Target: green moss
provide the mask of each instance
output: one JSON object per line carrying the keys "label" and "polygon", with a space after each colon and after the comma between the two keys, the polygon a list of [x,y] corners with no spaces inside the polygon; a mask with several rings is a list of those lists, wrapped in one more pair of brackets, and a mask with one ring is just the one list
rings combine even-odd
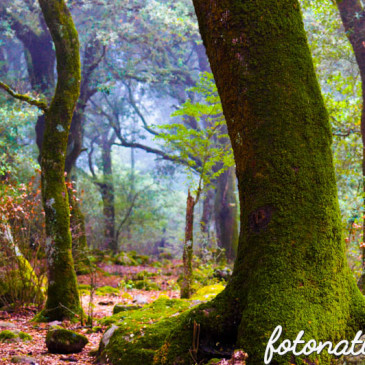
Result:
{"label": "green moss", "polygon": [[[190,316],[194,316],[198,318],[209,318],[210,311],[205,312],[205,309],[197,310],[201,307],[194,307],[196,300],[207,300],[207,295],[211,298],[224,289],[222,285],[214,285],[200,290],[195,297],[190,300],[178,299],[170,299],[167,297],[161,297],[157,300],[141,309],[128,312],[121,312],[111,317],[105,318],[100,321],[102,325],[108,325],[113,324],[119,327],[113,335],[106,347],[101,344],[100,355],[103,359],[107,357],[115,364],[120,364],[127,363],[133,365],[143,361],[147,364],[170,364],[171,353],[169,356],[170,342],[169,337],[177,331],[177,337],[179,337],[179,348],[183,349],[185,344],[190,349],[192,342],[192,338],[194,323]],[[180,326],[184,332],[183,337],[180,337]],[[191,359],[190,354],[184,350],[186,357]]]}
{"label": "green moss", "polygon": [[125,252],[121,252],[116,256],[114,260],[115,264],[125,266],[137,266],[138,264],[138,262],[132,257],[128,255],[129,254]]}
{"label": "green moss", "polygon": [[27,266],[23,266],[22,270],[10,270],[5,273],[0,273],[0,302],[7,303],[18,303],[20,302],[24,304],[35,303],[44,303],[44,288],[40,287],[40,283],[34,273],[33,269],[30,271],[27,270]]}
{"label": "green moss", "polygon": [[159,286],[154,282],[150,280],[137,280],[133,282],[134,284],[134,288],[138,289],[142,289],[147,291],[152,290],[160,290]]}
{"label": "green moss", "polygon": [[100,320],[100,325],[107,325],[114,324],[121,325],[133,330],[137,330],[142,326],[158,320],[186,310],[192,305],[189,301],[177,299],[170,299],[166,297],[161,297],[152,303],[147,305],[140,309],[129,311],[120,312],[110,317],[106,317]]}
{"label": "green moss", "polygon": [[140,265],[145,265],[149,263],[149,256],[145,255],[138,254],[136,251],[130,251],[129,253],[128,251],[128,256],[134,260]]}
{"label": "green moss", "polygon": [[5,330],[0,332],[0,341],[3,342],[8,342],[15,339],[19,337],[18,334],[15,333],[9,330]]}
{"label": "green moss", "polygon": [[120,290],[116,288],[109,286],[104,286],[96,289],[95,294],[98,295],[102,296],[108,294],[114,294],[118,295],[120,294]]}
{"label": "green moss", "polygon": [[48,350],[52,353],[64,354],[71,353],[79,353],[88,342],[88,339],[84,336],[73,331],[65,329],[61,327],[53,327],[47,332],[46,339],[46,343]]}
{"label": "green moss", "polygon": [[166,338],[175,325],[176,319],[176,314],[182,313],[188,310],[191,305],[190,301],[175,299],[161,298],[141,309],[128,312],[123,312],[100,321],[104,324],[116,323],[119,327],[111,337],[110,341],[106,347],[101,343],[101,348],[99,352],[99,357],[103,358],[107,358],[114,364],[123,364],[127,363],[131,365],[138,364],[142,361],[151,364],[153,361],[156,351],[163,345]]}
{"label": "green moss", "polygon": [[132,310],[136,310],[142,308],[141,306],[137,305],[130,304],[128,305],[120,304],[116,304],[113,309],[113,315],[117,314],[121,312],[131,311]]}
{"label": "green moss", "polygon": [[26,333],[21,331],[19,334],[20,339],[24,341],[30,341],[32,340],[32,336]]}
{"label": "green moss", "polygon": [[162,263],[158,261],[155,261],[150,264],[152,268],[153,267],[156,268],[160,268],[162,267]]}
{"label": "green moss", "polygon": [[212,299],[218,294],[222,291],[223,291],[225,287],[221,284],[213,284],[215,285],[206,286],[199,289],[196,292],[191,298],[191,300],[207,301]]}
{"label": "green moss", "polygon": [[132,280],[144,280],[146,278],[154,276],[155,274],[151,272],[149,272],[145,270],[141,271],[136,274],[132,277]]}
{"label": "green moss", "polygon": [[80,295],[85,294],[85,295],[89,295],[90,294],[91,286],[87,284],[79,284],[78,287]]}
{"label": "green moss", "polygon": [[26,333],[21,331],[19,332],[14,332],[9,330],[5,330],[0,332],[0,342],[10,342],[18,340],[26,341],[30,341],[32,340],[32,336]]}

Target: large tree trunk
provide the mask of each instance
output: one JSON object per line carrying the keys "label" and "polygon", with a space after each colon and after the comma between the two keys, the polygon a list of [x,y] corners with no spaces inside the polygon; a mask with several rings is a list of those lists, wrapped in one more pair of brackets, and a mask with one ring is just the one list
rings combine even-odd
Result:
{"label": "large tree trunk", "polygon": [[[340,339],[351,338],[356,330],[363,329],[365,317],[364,300],[349,270],[344,254],[345,248],[341,233],[341,224],[331,149],[331,129],[314,71],[301,17],[299,5],[296,0],[267,0],[259,4],[253,1],[227,0],[194,0],[199,26],[217,84],[235,156],[241,207],[241,230],[237,257],[232,278],[227,287],[215,300],[183,319],[168,341],[168,350],[160,353],[170,364],[180,358],[182,363],[191,363],[187,351],[192,342],[193,320],[200,324],[200,342],[198,360],[219,356],[221,349],[243,348],[249,355],[248,364],[263,364],[265,349],[272,331],[280,324],[284,330],[282,338],[294,340],[301,329],[305,331],[304,339],[328,340],[336,342]],[[294,355],[275,356],[272,364],[285,364],[296,361]],[[330,364],[326,351],[315,356],[321,364]]]}
{"label": "large tree trunk", "polygon": [[[365,40],[365,22],[364,11],[365,9],[360,0],[343,0],[337,2],[338,7],[345,30],[353,48],[357,63],[359,67],[362,84],[362,100],[363,98],[361,117],[361,131],[363,147],[362,169],[363,181],[363,188],[364,196],[363,211],[365,208],[365,46],[364,48]],[[358,284],[360,289],[364,294],[365,288],[365,248],[362,248],[362,263],[363,271]],[[363,237],[365,237],[365,214],[364,214],[363,225]]]}
{"label": "large tree trunk", "polygon": [[218,177],[216,185],[215,206],[215,219],[217,238],[219,247],[224,248],[226,252],[227,259],[232,260],[235,258],[237,252],[238,236],[238,224],[237,220],[238,210],[237,201],[235,193],[236,189],[236,176],[234,167],[231,167]]}
{"label": "large tree trunk", "polygon": [[48,296],[45,309],[43,313],[47,320],[62,320],[66,318],[72,318],[81,311],[76,278],[71,251],[70,214],[67,190],[65,185],[64,170],[68,136],[72,118],[76,103],[79,96],[81,75],[80,70],[79,45],[78,36],[68,9],[63,0],[39,0],[40,5],[54,42],[56,50],[58,79],[55,93],[50,106],[45,115],[45,128],[41,154],[42,178],[42,195],[46,218],[47,245],[46,249],[48,270]]}

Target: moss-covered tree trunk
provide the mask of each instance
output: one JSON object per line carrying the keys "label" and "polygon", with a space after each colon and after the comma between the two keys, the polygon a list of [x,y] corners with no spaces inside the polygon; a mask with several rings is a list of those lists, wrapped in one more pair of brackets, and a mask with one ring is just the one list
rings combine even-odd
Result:
{"label": "moss-covered tree trunk", "polygon": [[[33,90],[46,96],[50,101],[55,84],[54,66],[55,64],[55,52],[53,48],[51,36],[43,19],[40,19],[40,33],[35,32],[17,17],[9,13],[5,5],[0,5],[0,15],[8,20],[17,37],[24,46],[24,52],[30,82]],[[87,102],[92,95],[96,92],[96,89],[90,87],[90,83],[92,74],[102,58],[103,51],[103,47],[97,39],[87,45],[85,49],[80,97],[78,101],[71,125],[68,140],[68,145],[65,164],[65,171],[69,180],[75,163],[82,150],[83,139],[82,126],[84,118],[84,113]],[[75,232],[73,242],[73,254],[76,259],[76,263],[79,263],[80,253],[84,251],[87,247],[84,216],[78,203],[77,200],[69,200],[73,213],[71,217],[71,229]],[[35,127],[36,133],[36,142],[41,154],[45,124],[45,115],[39,116]]]}
{"label": "moss-covered tree trunk", "polygon": [[18,246],[14,240],[10,225],[6,220],[5,217],[0,217],[0,238],[2,238],[7,246],[9,248],[15,259],[17,264],[20,276],[24,281],[23,286],[31,286],[35,295],[33,299],[35,303],[43,304],[45,298],[44,294],[41,289],[41,284],[32,266],[25,256],[23,255]]}
{"label": "moss-covered tree trunk", "polygon": [[[358,289],[346,262],[344,241],[341,235],[341,223],[331,149],[331,130],[308,48],[298,0],[266,0],[262,2],[237,0],[193,0],[200,29],[221,99],[235,158],[241,208],[241,228],[237,257],[232,277],[226,289],[210,303],[204,305],[183,317],[156,357],[167,364],[193,362],[186,352],[193,344],[193,320],[200,324],[200,345],[197,353],[198,361],[223,356],[234,348],[242,348],[249,354],[248,365],[262,365],[266,346],[273,331],[279,324],[284,328],[282,337],[293,341],[301,330],[305,331],[304,340],[312,339],[337,342],[341,339],[352,339],[354,332],[364,327],[365,311],[364,299]],[[275,355],[272,364],[302,363],[290,353],[285,356]],[[330,364],[329,355],[324,351],[319,355],[315,354],[312,358],[322,364]]]}
{"label": "moss-covered tree trunk", "polygon": [[[365,49],[364,45],[365,39],[365,19],[364,14],[365,8],[360,0],[344,0],[340,1],[336,1],[346,33],[354,51],[357,63],[359,67],[362,84],[362,100],[363,98],[361,117],[361,131],[363,147],[362,167],[363,183],[363,190],[365,193]],[[363,248],[362,253],[363,257],[362,262],[363,271],[358,284],[359,287],[364,294],[365,287],[365,248]],[[365,217],[363,219],[363,234],[365,234]],[[363,215],[365,216],[365,199],[364,197],[363,210]]]}
{"label": "moss-covered tree trunk", "polygon": [[[331,149],[331,131],[307,43],[298,2],[294,0],[267,0],[259,5],[253,1],[229,0],[194,0],[200,29],[220,95],[235,156],[241,206],[241,230],[238,253],[232,279],[222,297],[230,298],[230,302],[237,298],[240,315],[236,345],[242,347],[250,356],[249,364],[262,364],[265,347],[271,333],[278,324],[284,327],[283,338],[294,339],[300,330],[304,330],[307,339],[336,340],[347,337],[352,330],[359,306],[364,307],[362,296],[354,284],[345,258]],[[285,363],[284,357],[277,356],[277,363]]]}
{"label": "moss-covered tree trunk", "polygon": [[78,35],[68,8],[63,0],[39,0],[42,11],[54,43],[56,51],[58,79],[55,94],[50,105],[45,114],[45,128],[41,154],[42,180],[42,195],[46,218],[47,245],[46,249],[48,270],[48,296],[44,313],[48,320],[61,320],[74,317],[74,315],[81,312],[76,278],[71,251],[70,214],[67,190],[65,184],[64,171],[68,136],[73,114],[80,90],[80,64]]}
{"label": "moss-covered tree trunk", "polygon": [[183,250],[183,271],[182,280],[180,286],[180,294],[181,298],[186,299],[191,297],[192,291],[192,287],[193,274],[192,267],[193,245],[193,237],[194,215],[194,209],[196,202],[189,190],[188,193],[186,208],[186,215],[185,236]]}
{"label": "moss-covered tree trunk", "polygon": [[218,177],[216,185],[215,208],[215,220],[218,245],[226,250],[226,257],[230,260],[234,259],[237,252],[238,236],[238,224],[237,220],[238,210],[236,195],[235,196],[236,188],[236,176],[234,167],[231,167]]}

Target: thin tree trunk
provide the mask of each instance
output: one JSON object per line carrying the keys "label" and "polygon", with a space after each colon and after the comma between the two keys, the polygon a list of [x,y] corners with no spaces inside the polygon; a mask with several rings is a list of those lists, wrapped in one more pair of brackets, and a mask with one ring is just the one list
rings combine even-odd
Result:
{"label": "thin tree trunk", "polygon": [[104,227],[104,243],[107,248],[111,250],[116,254],[118,250],[118,247],[116,239],[115,224],[115,208],[114,185],[113,181],[112,160],[112,153],[111,155],[112,144],[114,139],[108,140],[108,134],[104,134],[102,138],[102,162],[103,178],[103,182],[99,184],[103,203]]}
{"label": "thin tree trunk", "polygon": [[78,36],[70,13],[64,1],[54,0],[39,0],[40,5],[54,42],[56,50],[58,80],[55,93],[50,106],[45,114],[45,128],[41,154],[42,180],[42,196],[46,219],[46,250],[48,270],[48,296],[45,308],[42,314],[49,320],[62,320],[66,318],[71,318],[82,312],[80,305],[75,271],[71,252],[70,215],[68,195],[65,183],[64,173],[68,136],[73,113],[79,96],[81,79]]}
{"label": "thin tree trunk", "polygon": [[238,236],[238,224],[237,220],[238,210],[238,206],[235,193],[236,187],[236,176],[234,167],[231,167],[218,177],[216,185],[217,188],[215,198],[215,218],[217,238],[219,247],[224,248],[225,250],[227,259],[234,260],[237,252]]}
{"label": "thin tree trunk", "polygon": [[193,245],[193,236],[194,214],[194,208],[196,203],[194,199],[191,195],[189,189],[188,193],[186,209],[186,216],[185,237],[183,251],[183,274],[180,291],[181,298],[186,299],[190,298],[192,291],[192,280],[193,276],[192,267]]}
{"label": "thin tree trunk", "polygon": [[203,234],[207,235],[208,240],[209,238],[209,228],[212,217],[212,207],[213,203],[212,201],[214,196],[214,192],[212,188],[211,188],[205,192],[205,198],[203,202],[203,210],[200,223],[201,231]]}

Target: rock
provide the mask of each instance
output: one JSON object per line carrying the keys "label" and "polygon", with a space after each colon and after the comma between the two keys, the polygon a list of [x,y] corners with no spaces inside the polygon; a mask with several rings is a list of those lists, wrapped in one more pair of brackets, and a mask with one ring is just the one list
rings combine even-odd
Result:
{"label": "rock", "polygon": [[110,340],[110,339],[114,333],[119,327],[113,324],[104,334],[101,340],[101,345],[105,348],[108,344]]}
{"label": "rock", "polygon": [[222,268],[218,269],[218,268],[214,270],[213,276],[219,279],[220,280],[224,279],[222,280],[228,281],[232,274],[232,272],[230,268],[224,267],[226,268]]}
{"label": "rock", "polygon": [[0,328],[16,328],[16,325],[14,324],[13,323],[0,321]]}
{"label": "rock", "polygon": [[114,304],[114,302],[112,301],[102,301],[98,303],[98,305],[105,306],[109,306]]}
{"label": "rock", "polygon": [[119,313],[119,312],[123,312],[127,311],[136,310],[142,308],[142,306],[138,305],[130,305],[116,304],[113,309],[113,315]]}
{"label": "rock", "polygon": [[56,321],[49,322],[48,325],[50,327],[54,327],[58,326],[62,324],[62,322],[60,321],[54,320]]}
{"label": "rock", "polygon": [[12,363],[23,364],[39,365],[39,364],[35,358],[27,356],[13,356],[11,360]]}
{"label": "rock", "polygon": [[77,333],[73,331],[61,328],[52,328],[47,332],[46,341],[46,345],[49,351],[49,352],[57,354],[66,354],[77,353],[81,352],[88,342],[88,339],[84,336]]}
{"label": "rock", "polygon": [[141,295],[136,295],[133,301],[133,303],[139,304],[143,305],[148,303],[148,302],[147,298]]}

